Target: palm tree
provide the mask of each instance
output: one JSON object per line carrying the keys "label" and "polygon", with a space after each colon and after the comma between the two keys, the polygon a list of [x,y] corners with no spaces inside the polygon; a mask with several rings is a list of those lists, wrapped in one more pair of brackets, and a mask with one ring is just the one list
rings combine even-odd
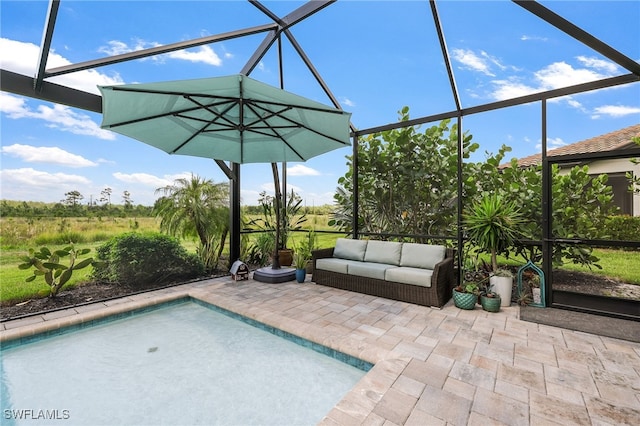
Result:
{"label": "palm tree", "polygon": [[218,253],[214,260],[203,259],[208,268],[214,267],[224,247],[229,228],[228,215],[229,188],[227,183],[215,183],[211,180],[202,178],[196,175],[191,175],[191,179],[185,178],[176,179],[173,184],[156,189],[156,194],[163,195],[155,202],[154,209],[155,215],[161,218],[160,229],[170,235],[182,237],[198,237],[202,249],[198,252],[207,253],[210,257],[215,245],[215,240],[219,237]]}

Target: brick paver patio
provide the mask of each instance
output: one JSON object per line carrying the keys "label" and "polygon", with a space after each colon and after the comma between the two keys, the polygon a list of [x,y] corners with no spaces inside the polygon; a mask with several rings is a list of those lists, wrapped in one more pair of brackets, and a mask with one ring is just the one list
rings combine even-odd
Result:
{"label": "brick paver patio", "polygon": [[306,283],[264,284],[252,280],[236,282],[224,278],[204,281],[116,300],[8,322],[0,324],[0,340],[11,339],[173,298],[189,295],[376,364],[353,389],[321,421],[322,425],[549,425],[559,424],[606,425],[640,425],[640,344],[518,320],[519,308],[513,305],[494,314],[485,312],[479,307],[472,311],[459,310],[450,303],[441,310],[408,304]]}

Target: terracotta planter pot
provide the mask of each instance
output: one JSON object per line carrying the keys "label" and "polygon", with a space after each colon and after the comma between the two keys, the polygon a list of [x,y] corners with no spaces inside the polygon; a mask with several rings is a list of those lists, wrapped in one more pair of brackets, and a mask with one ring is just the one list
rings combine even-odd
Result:
{"label": "terracotta planter pot", "polygon": [[279,251],[278,249],[280,267],[281,266],[291,266],[293,262],[293,250],[289,249],[280,249]]}

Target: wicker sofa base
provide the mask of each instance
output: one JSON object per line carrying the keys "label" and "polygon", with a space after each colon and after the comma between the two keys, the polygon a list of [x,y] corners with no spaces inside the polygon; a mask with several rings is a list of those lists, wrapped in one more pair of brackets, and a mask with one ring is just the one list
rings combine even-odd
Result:
{"label": "wicker sofa base", "polygon": [[318,284],[395,300],[426,306],[442,307],[451,298],[452,290],[447,283],[442,284],[437,287],[426,287],[393,282],[354,275],[350,275],[319,269],[314,269],[312,281]]}

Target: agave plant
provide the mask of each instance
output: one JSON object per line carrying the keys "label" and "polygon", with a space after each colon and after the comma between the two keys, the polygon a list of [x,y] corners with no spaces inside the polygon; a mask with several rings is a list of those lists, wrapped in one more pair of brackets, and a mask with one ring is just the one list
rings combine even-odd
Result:
{"label": "agave plant", "polygon": [[492,267],[494,271],[498,269],[497,262],[497,255],[501,253],[508,253],[508,249],[512,246],[517,239],[523,236],[520,230],[525,222],[515,202],[508,202],[502,196],[495,194],[487,194],[478,202],[473,204],[469,210],[464,216],[464,224],[469,240],[482,250],[490,253]]}

